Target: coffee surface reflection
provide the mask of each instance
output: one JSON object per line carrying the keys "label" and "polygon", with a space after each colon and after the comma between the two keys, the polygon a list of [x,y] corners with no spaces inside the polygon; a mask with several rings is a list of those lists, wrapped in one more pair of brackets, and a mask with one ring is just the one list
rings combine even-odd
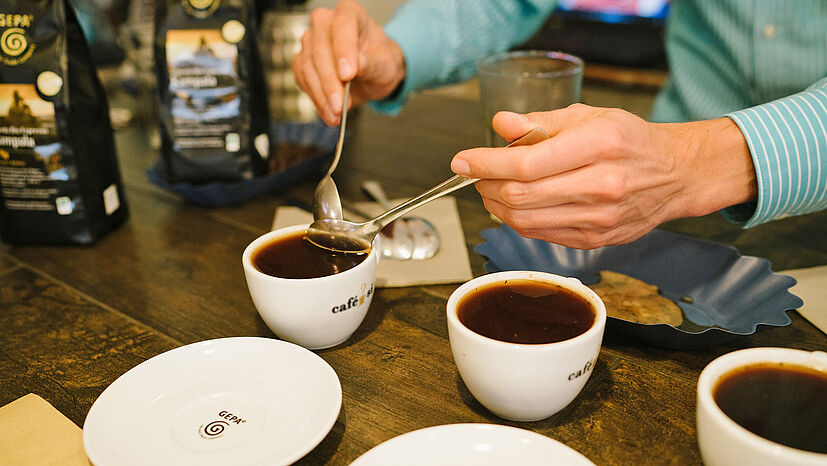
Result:
{"label": "coffee surface reflection", "polygon": [[265,244],[253,252],[251,260],[255,268],[261,272],[274,277],[293,279],[305,279],[323,277],[343,272],[352,268],[364,261],[369,254],[349,254],[335,253],[320,248],[311,244],[304,239],[305,231],[299,231],[294,233],[277,238]]}
{"label": "coffee surface reflection", "polygon": [[457,316],[460,322],[472,331],[492,339],[513,343],[528,344],[546,344],[570,339],[584,333],[591,328],[595,319],[595,311],[591,304],[575,292],[555,284],[529,280],[507,280],[503,282],[489,284],[471,292],[460,300],[457,307]]}

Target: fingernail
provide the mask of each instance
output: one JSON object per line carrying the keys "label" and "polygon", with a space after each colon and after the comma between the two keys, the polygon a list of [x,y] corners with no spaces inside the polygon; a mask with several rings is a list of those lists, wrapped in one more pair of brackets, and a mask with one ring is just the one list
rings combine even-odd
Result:
{"label": "fingernail", "polygon": [[333,114],[338,114],[341,110],[342,102],[342,98],[340,94],[336,93],[332,93],[329,98],[330,104],[329,111]]}
{"label": "fingernail", "polygon": [[461,175],[470,175],[470,168],[469,164],[465,161],[461,159],[454,159],[451,164],[451,168],[454,173]]}
{"label": "fingernail", "polygon": [[526,116],[522,114],[511,112],[505,112],[508,113],[513,120],[519,122],[523,122],[528,120]]}
{"label": "fingernail", "polygon": [[332,111],[330,107],[327,107],[325,111],[326,115],[326,120],[331,124],[329,125],[334,126],[338,124],[338,118],[334,112]]}
{"label": "fingernail", "polygon": [[338,70],[340,79],[346,79],[351,78],[352,68],[348,61],[344,58],[340,58],[338,61]]}

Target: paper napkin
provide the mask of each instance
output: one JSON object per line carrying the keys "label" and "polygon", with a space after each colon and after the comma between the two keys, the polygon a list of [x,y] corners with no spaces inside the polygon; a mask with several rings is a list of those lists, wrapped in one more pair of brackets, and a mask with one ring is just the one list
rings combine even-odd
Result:
{"label": "paper napkin", "polygon": [[[431,222],[440,235],[441,247],[433,257],[425,260],[398,260],[382,259],[378,265],[376,287],[399,287],[432,284],[461,283],[471,279],[472,275],[467,248],[454,197],[446,196],[430,202],[411,212],[410,216],[419,216]],[[272,230],[287,226],[301,224],[307,225],[312,222],[312,215],[307,211],[294,207],[280,207],[276,209]],[[368,212],[379,214],[383,212],[373,201],[364,203],[357,203],[359,208]],[[397,199],[390,201],[395,205],[407,199]]]}
{"label": "paper napkin", "polygon": [[89,466],[90,464],[83,447],[82,430],[45,400],[35,394],[28,394],[0,408],[0,449],[3,453],[1,463],[8,466],[49,465],[72,466],[76,465]]}
{"label": "paper napkin", "polygon": [[827,266],[819,266],[810,268],[796,269],[779,272],[779,273],[793,277],[797,280],[797,284],[790,288],[790,292],[802,299],[804,303],[798,312],[823,332],[827,334]]}

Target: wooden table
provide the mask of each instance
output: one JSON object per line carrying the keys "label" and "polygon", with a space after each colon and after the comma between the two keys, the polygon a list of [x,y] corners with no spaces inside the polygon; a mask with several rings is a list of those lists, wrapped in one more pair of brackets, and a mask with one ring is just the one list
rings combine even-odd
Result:
{"label": "wooden table", "polygon": [[[0,406],[31,392],[39,394],[81,427],[94,399],[120,375],[146,359],[183,344],[229,336],[274,336],[257,314],[247,291],[240,260],[244,246],[269,229],[275,209],[291,197],[310,201],[314,182],[305,181],[284,192],[261,196],[235,208],[198,208],[148,183],[144,172],[159,156],[147,147],[145,132],[137,127],[119,130],[116,136],[131,214],[130,221],[92,247],[2,247],[0,257]],[[529,423],[508,422],[491,415],[471,396],[458,375],[449,348],[444,311],[447,298],[457,285],[379,289],[362,326],[345,345],[317,352],[337,371],[343,390],[343,408],[330,434],[299,464],[347,464],[371,448],[395,436],[432,425],[474,422],[506,424],[534,430],[571,446],[598,464],[700,464],[695,431],[695,388],[700,370],[715,357],[737,349],[759,346],[783,346],[810,350],[827,348],[827,337],[795,312],[790,312],[792,325],[741,338],[721,346],[695,351],[662,350],[607,333],[594,373],[577,400],[550,419]],[[449,160],[457,150],[482,144],[484,135],[475,102],[428,93],[414,98],[398,118],[383,117],[364,109],[354,117],[336,180],[344,198],[364,200],[357,183],[366,178],[382,179],[391,197],[411,196],[449,177]],[[770,258],[775,270],[827,264],[827,211],[814,215],[792,218],[744,231],[715,215],[670,223],[663,228],[737,246],[742,253]],[[473,188],[456,193],[474,274],[482,275],[484,259],[469,249],[482,241],[481,230],[494,226]]]}

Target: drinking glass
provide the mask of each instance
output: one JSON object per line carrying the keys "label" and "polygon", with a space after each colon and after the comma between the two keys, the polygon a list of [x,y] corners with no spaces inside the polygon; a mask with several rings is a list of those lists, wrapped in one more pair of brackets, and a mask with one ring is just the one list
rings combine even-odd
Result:
{"label": "drinking glass", "polygon": [[583,74],[583,61],[578,57],[561,52],[535,50],[506,52],[483,58],[477,62],[477,72],[479,81],[481,106],[487,129],[487,142],[489,146],[503,146],[508,143],[492,129],[492,118],[499,111],[509,111],[521,113],[559,109],[579,101]]}

